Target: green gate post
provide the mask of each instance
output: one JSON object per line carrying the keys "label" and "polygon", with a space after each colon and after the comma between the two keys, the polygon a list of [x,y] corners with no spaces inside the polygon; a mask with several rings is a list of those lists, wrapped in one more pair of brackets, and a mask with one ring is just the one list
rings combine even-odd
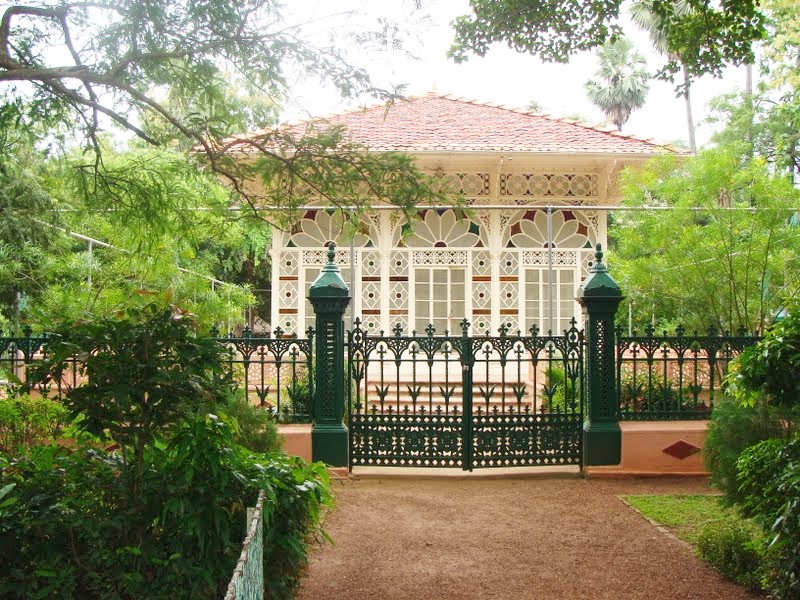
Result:
{"label": "green gate post", "polygon": [[343,422],[344,408],[344,331],[343,314],[350,300],[349,290],[343,279],[339,268],[335,263],[335,244],[331,243],[327,251],[328,262],[311,286],[308,297],[315,311],[316,321],[314,416],[314,424],[312,430],[312,459],[336,467],[348,467],[348,432]]}
{"label": "green gate post", "polygon": [[619,426],[616,387],[615,346],[615,314],[623,297],[619,286],[609,275],[607,266],[602,262],[603,254],[600,243],[596,246],[595,261],[586,279],[578,291],[577,300],[585,310],[587,317],[587,413],[583,428],[583,466],[618,465],[621,459],[621,431]]}

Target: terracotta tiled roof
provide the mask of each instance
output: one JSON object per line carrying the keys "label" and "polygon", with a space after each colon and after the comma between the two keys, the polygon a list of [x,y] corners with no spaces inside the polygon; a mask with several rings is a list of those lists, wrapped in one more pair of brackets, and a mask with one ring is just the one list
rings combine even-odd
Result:
{"label": "terracotta tiled roof", "polygon": [[[677,152],[674,148],[648,140],[640,139],[606,128],[592,126],[569,119],[560,119],[484,103],[434,94],[403,99],[388,107],[384,104],[330,116],[312,122],[333,125],[344,125],[352,141],[366,146],[372,151],[429,152],[471,151],[494,152],[654,154],[666,152]],[[310,122],[294,123],[289,127],[298,133]]]}

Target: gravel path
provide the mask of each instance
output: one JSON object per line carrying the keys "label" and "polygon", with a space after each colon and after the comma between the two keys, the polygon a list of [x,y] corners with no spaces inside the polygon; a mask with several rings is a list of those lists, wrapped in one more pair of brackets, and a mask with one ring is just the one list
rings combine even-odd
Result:
{"label": "gravel path", "polygon": [[336,544],[313,548],[310,569],[299,594],[300,600],[361,599],[445,600],[454,599],[678,599],[735,599],[756,597],[722,578],[693,555],[689,547],[661,532],[617,498],[620,494],[708,493],[704,480],[672,479],[587,480],[575,477],[557,478],[501,479],[475,477],[466,479],[443,478],[429,479],[386,478],[354,480],[334,484],[338,507],[326,517],[325,528]]}

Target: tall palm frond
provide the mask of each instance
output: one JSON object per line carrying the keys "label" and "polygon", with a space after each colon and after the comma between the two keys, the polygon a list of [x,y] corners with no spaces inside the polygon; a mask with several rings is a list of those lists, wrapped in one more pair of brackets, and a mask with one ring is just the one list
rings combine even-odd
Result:
{"label": "tall palm frond", "polygon": [[623,37],[612,43],[607,41],[598,51],[599,66],[594,79],[587,81],[585,87],[590,101],[601,109],[620,131],[632,112],[644,105],[649,88],[650,75],[647,71],[644,57],[633,49],[632,43]]}

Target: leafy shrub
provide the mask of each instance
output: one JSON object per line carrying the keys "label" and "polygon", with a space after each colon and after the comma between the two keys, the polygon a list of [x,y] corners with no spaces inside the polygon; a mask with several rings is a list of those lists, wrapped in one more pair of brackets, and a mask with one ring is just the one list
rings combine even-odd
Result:
{"label": "leafy shrub", "polygon": [[730,380],[737,388],[749,393],[750,398],[758,399],[760,395],[766,395],[772,404],[786,407],[790,409],[800,407],[800,311],[792,311],[785,319],[772,325],[759,343],[744,350],[737,360],[737,366]]}
{"label": "leafy shrub", "polygon": [[295,376],[292,380],[291,384],[285,388],[289,402],[284,404],[282,407],[283,414],[278,417],[285,422],[292,422],[296,420],[303,420],[312,415],[313,399],[311,386],[307,376]]}
{"label": "leafy shrub", "polygon": [[[81,358],[84,383],[68,392],[64,400],[81,429],[94,435],[94,445],[79,445],[74,452],[58,447],[34,447],[24,456],[0,461],[0,598],[220,598],[223,594],[239,554],[246,526],[246,507],[254,504],[260,488],[267,491],[265,538],[274,546],[265,565],[272,598],[289,595],[305,557],[305,538],[317,530],[321,506],[329,501],[325,468],[280,455],[253,454],[235,443],[234,430],[250,434],[259,426],[251,413],[241,407],[223,367],[223,351],[214,340],[198,336],[194,318],[182,310],[155,302],[106,319],[63,326],[49,346],[48,356],[29,382],[57,380],[75,357]],[[218,416],[216,410],[227,406],[235,417]],[[108,451],[100,449],[105,441],[113,442]]]}
{"label": "leafy shrub", "polygon": [[127,468],[119,453],[82,447],[71,454],[55,446],[37,448],[28,456],[10,460],[0,476],[0,561],[5,566],[0,573],[0,597],[9,598],[91,597],[96,598],[221,598],[239,554],[246,525],[246,507],[254,504],[259,489],[266,489],[265,526],[268,554],[265,565],[270,597],[286,597],[295,584],[298,570],[304,561],[306,537],[317,529],[321,507],[328,502],[327,476],[322,465],[311,465],[280,455],[254,455],[234,445],[230,428],[218,416],[197,414],[180,425],[166,447],[149,447],[140,483],[140,506],[132,508],[122,474]]}
{"label": "leafy shrub", "polygon": [[69,415],[67,409],[58,402],[47,398],[35,397],[25,394],[0,398],[0,451],[7,454],[16,453],[19,447],[29,447],[35,444],[51,441],[59,436],[69,421]]}
{"label": "leafy shrub", "polygon": [[742,453],[738,463],[743,499],[741,503],[743,512],[759,521],[772,536],[765,558],[767,569],[766,586],[774,598],[787,599],[800,597],[800,505],[800,437],[792,440],[769,440],[750,447]]}
{"label": "leafy shrub", "polygon": [[279,451],[282,446],[281,441],[274,418],[269,411],[251,404],[242,393],[237,392],[233,394],[219,406],[220,412],[228,417],[233,421],[231,425],[234,433],[234,442],[254,452],[265,453]]}
{"label": "leafy shrub", "polygon": [[546,401],[546,409],[548,412],[559,413],[571,412],[579,409],[579,401],[575,390],[580,386],[580,379],[571,380],[562,368],[550,366],[545,371],[545,382],[542,386],[542,390]]}
{"label": "leafy shrub", "polygon": [[726,394],[715,407],[708,429],[704,451],[705,465],[711,475],[711,483],[725,493],[726,500],[730,503],[742,500],[743,496],[739,489],[740,485],[737,476],[737,462],[741,453],[748,447],[767,439],[786,436],[784,426],[777,411],[761,402],[754,406],[743,405]]}
{"label": "leafy shrub", "polygon": [[756,589],[760,587],[761,559],[759,540],[752,530],[740,522],[727,520],[714,523],[705,526],[701,531],[698,538],[697,549],[699,556],[710,564],[723,576],[741,585]]}

